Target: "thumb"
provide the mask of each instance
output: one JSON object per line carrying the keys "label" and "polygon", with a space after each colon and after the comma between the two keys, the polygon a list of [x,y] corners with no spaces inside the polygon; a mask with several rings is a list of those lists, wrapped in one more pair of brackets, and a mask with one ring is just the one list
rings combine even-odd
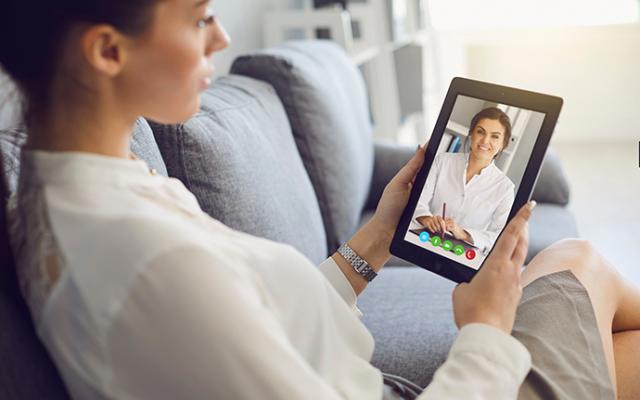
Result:
{"label": "thumb", "polygon": [[416,152],[413,156],[407,163],[396,175],[394,179],[397,182],[403,184],[408,184],[413,182],[416,175],[422,166],[424,162],[425,156],[425,145],[419,146]]}
{"label": "thumb", "polygon": [[465,288],[470,284],[466,282],[462,282],[455,287],[453,291],[452,296],[454,300],[454,302],[457,297],[461,296],[464,291],[468,289]]}

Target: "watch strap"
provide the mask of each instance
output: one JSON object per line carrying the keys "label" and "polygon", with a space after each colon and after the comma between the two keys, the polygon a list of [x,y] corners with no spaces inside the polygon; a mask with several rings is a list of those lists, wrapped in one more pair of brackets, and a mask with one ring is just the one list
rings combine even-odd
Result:
{"label": "watch strap", "polygon": [[366,261],[359,256],[354,250],[345,243],[337,250],[340,255],[353,267],[356,272],[362,276],[370,283],[377,275],[377,274]]}

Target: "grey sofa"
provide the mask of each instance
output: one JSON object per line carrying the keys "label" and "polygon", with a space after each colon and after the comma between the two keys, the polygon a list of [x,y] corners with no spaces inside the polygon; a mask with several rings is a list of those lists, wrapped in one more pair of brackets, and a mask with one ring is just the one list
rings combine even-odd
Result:
{"label": "grey sofa", "polygon": [[[292,245],[317,264],[327,257],[371,216],[385,185],[413,153],[415,149],[373,142],[364,81],[343,50],[328,41],[293,43],[241,57],[234,63],[231,74],[219,79],[204,94],[200,112],[184,124],[167,126],[139,119],[134,132],[133,151],[161,173],[180,179],[195,194],[203,209],[213,217],[236,229]],[[436,368],[442,363],[455,336],[450,300],[453,283],[394,258],[359,299],[364,321],[375,337],[376,345],[372,363],[386,372],[402,375],[426,387]],[[54,367],[36,336],[26,308],[17,288],[4,228],[0,238],[2,259],[0,293],[0,399],[61,399],[69,397]],[[533,196],[540,203],[531,222],[530,257],[557,239],[577,235],[574,220],[566,208],[569,192],[558,158],[550,150]],[[19,150],[25,135],[19,130],[0,130],[0,145],[3,169],[2,194],[3,203],[0,224],[4,227],[4,203],[15,185],[19,167]]]}

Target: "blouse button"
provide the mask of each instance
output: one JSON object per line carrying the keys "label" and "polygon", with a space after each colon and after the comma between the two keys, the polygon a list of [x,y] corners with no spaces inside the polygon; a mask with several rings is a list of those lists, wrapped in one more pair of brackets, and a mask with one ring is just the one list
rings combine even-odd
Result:
{"label": "blouse button", "polygon": [[153,175],[157,175],[157,170],[153,168],[150,169],[150,174]]}

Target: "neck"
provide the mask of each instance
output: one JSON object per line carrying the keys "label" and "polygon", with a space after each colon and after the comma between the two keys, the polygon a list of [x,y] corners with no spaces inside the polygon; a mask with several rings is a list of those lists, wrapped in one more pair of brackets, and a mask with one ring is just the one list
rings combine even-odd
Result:
{"label": "neck", "polygon": [[483,169],[490,165],[492,160],[491,160],[484,159],[476,157],[472,151],[469,155],[469,158],[467,170],[469,172],[473,172],[474,175],[478,173]]}
{"label": "neck", "polygon": [[24,148],[37,150],[56,151],[69,151],[93,153],[112,157],[129,158],[130,154],[130,140],[136,116],[125,116],[121,109],[115,106],[115,102],[103,101],[94,102],[86,101],[71,101],[68,97],[64,99],[54,99],[46,114],[36,121],[30,126],[28,140]]}

